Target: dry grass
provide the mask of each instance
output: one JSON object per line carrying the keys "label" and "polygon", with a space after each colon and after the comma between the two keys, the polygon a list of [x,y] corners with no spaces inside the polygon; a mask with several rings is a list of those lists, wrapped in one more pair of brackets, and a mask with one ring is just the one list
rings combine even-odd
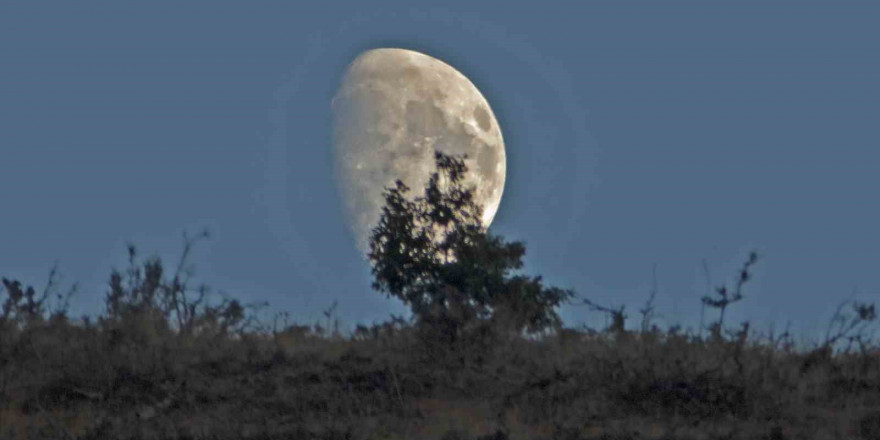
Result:
{"label": "dry grass", "polygon": [[438,360],[418,348],[422,342],[411,332],[399,331],[375,338],[325,337],[312,333],[243,334],[238,336],[181,336],[172,332],[164,336],[113,340],[104,329],[69,323],[50,329],[44,326],[27,327],[2,346],[2,438],[284,438],[296,435],[314,438],[400,439],[489,438],[498,433],[508,439],[693,438],[875,438],[880,420],[880,358],[877,354],[833,356],[817,361],[808,354],[770,352],[765,345],[736,348],[735,341],[715,344],[671,334],[638,335],[625,340],[573,331],[539,341],[515,340],[485,356],[463,350]]}
{"label": "dry grass", "polygon": [[[144,271],[120,280],[108,312],[94,320],[70,320],[62,310],[48,311],[36,293],[7,282],[6,299],[0,319],[0,439],[235,439],[442,439],[446,440],[561,439],[880,439],[880,351],[864,336],[863,323],[873,321],[873,309],[856,303],[853,315],[813,351],[796,351],[788,334],[763,336],[744,330],[712,333],[709,338],[646,326],[636,333],[617,326],[604,330],[560,328],[536,339],[487,334],[487,338],[465,338],[453,346],[438,345],[431,335],[397,318],[345,335],[315,326],[255,322],[236,301],[225,300],[218,305],[187,299],[192,312],[176,313],[187,289],[177,274],[170,285]],[[840,350],[847,340],[857,349]]]}

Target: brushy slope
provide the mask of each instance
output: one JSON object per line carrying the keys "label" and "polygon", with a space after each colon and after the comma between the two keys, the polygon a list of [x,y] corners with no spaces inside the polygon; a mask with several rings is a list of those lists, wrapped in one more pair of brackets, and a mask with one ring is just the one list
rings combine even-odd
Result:
{"label": "brushy slope", "polygon": [[[96,318],[68,318],[64,302],[51,311],[47,300],[55,295],[53,282],[42,294],[4,278],[0,327],[0,438],[131,439],[596,439],[880,439],[880,351],[864,334],[874,317],[873,305],[852,304],[853,314],[837,313],[828,337],[812,351],[796,351],[790,335],[758,335],[747,327],[727,331],[717,322],[709,337],[644,324],[641,331],[624,330],[622,310],[598,308],[613,314],[615,324],[604,330],[558,328],[535,339],[480,329],[452,346],[437,343],[430,333],[398,318],[344,335],[319,326],[259,322],[254,313],[259,307],[228,299],[213,303],[207,288],[191,289],[181,264],[175,274],[166,274],[157,258],[140,263],[132,246],[128,270],[111,274],[105,312]],[[187,241],[183,261],[192,242]]]}

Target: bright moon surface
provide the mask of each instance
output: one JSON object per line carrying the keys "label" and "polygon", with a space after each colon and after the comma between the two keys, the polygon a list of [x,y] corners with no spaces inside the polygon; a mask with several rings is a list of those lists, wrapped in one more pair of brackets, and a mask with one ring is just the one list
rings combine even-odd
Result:
{"label": "bright moon surface", "polygon": [[334,140],[336,176],[348,218],[358,249],[367,251],[370,231],[378,222],[384,201],[383,191],[399,178],[412,190],[406,194],[411,198],[423,195],[430,174],[435,170],[434,151],[457,155],[467,154],[465,186],[475,186],[475,201],[483,207],[483,225],[489,227],[498,209],[504,188],[506,172],[506,156],[501,129],[489,104],[473,83],[450,65],[430,56],[411,50],[384,48],[366,51],[357,57],[349,66],[331,106],[334,114]]}

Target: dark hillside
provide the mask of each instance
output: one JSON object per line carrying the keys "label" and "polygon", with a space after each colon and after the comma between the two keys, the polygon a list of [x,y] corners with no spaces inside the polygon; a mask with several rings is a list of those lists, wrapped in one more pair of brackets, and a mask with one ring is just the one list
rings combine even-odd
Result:
{"label": "dark hillside", "polygon": [[[795,351],[789,335],[728,334],[714,339],[654,327],[645,332],[561,328],[538,337],[484,335],[491,343],[476,338],[442,348],[414,325],[398,318],[342,336],[319,326],[256,322],[252,310],[233,301],[195,307],[181,331],[175,313],[152,291],[174,291],[174,280],[145,277],[162,267],[154,260],[121,277],[122,290],[107,296],[108,312],[94,320],[68,318],[63,310],[48,311],[36,292],[5,279],[0,341],[0,422],[2,438],[177,438],[200,439],[233,438],[471,439],[482,438],[541,439],[657,438],[680,439],[729,438],[755,439],[848,438],[874,439],[880,432],[880,350],[850,332],[838,339],[849,342],[833,353],[825,347],[807,353]],[[843,330],[873,319],[872,310],[856,305]]]}
{"label": "dark hillside", "polygon": [[67,300],[74,290],[59,294],[53,271],[43,292],[3,277],[0,317],[0,438],[7,439],[504,439],[880,439],[880,349],[868,335],[876,316],[874,304],[841,303],[823,341],[809,351],[797,350],[789,333],[760,335],[746,322],[732,328],[724,322],[725,311],[741,299],[759,255],[751,253],[737,274],[734,286],[719,286],[702,304],[718,311],[718,319],[696,333],[674,326],[663,330],[651,323],[653,295],[642,310],[639,331],[627,330],[625,309],[603,306],[581,297],[579,303],[612,318],[608,329],[565,328],[555,308],[576,298],[574,292],[543,285],[541,278],[520,274],[525,246],[488,233],[479,222],[480,210],[460,182],[464,161],[437,155],[438,168],[423,196],[408,200],[403,183],[386,191],[386,209],[370,243],[375,290],[400,299],[414,311],[411,321],[392,316],[390,320],[341,335],[333,321],[334,304],[325,314],[325,326],[289,323],[282,312],[270,320],[257,318],[261,305],[216,296],[205,286],[193,287],[185,267],[196,238],[185,237],[182,259],[172,273],[156,258],[140,260],[134,247],[129,247],[129,267],[111,273],[101,315],[76,319],[67,315]]}

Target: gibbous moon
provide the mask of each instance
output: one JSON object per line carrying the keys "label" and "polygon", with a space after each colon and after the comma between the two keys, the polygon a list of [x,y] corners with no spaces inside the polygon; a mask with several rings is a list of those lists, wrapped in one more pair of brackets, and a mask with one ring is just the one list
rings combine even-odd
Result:
{"label": "gibbous moon", "polygon": [[435,171],[434,151],[452,155],[467,154],[465,186],[475,186],[475,201],[483,207],[482,225],[489,226],[497,212],[504,188],[506,172],[506,157],[502,133],[494,114],[487,101],[471,81],[451,66],[433,57],[411,50],[383,48],[366,51],[359,55],[349,66],[331,106],[334,114],[334,141],[336,178],[358,249],[365,252],[368,248],[370,232],[378,222],[384,201],[383,191],[399,179],[412,189],[407,194],[410,199],[423,195],[430,174]]}

